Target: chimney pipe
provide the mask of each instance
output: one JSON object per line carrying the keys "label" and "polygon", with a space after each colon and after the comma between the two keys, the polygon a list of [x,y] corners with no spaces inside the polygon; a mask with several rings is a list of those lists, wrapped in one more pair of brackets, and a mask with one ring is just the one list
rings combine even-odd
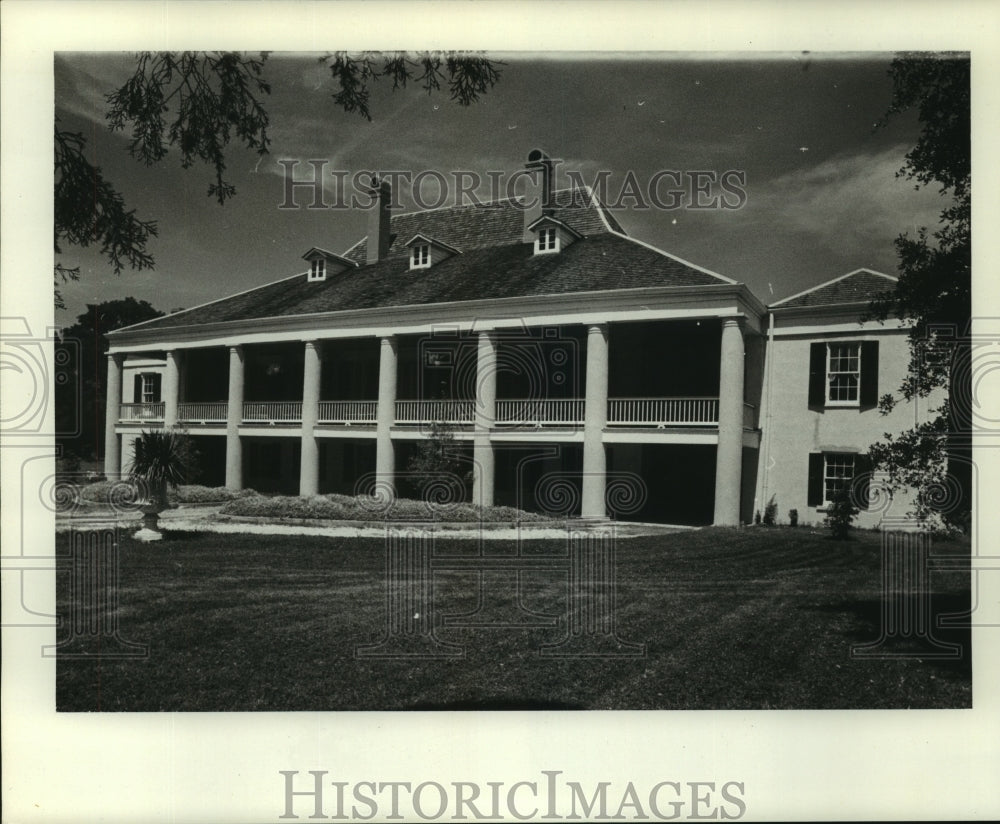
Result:
{"label": "chimney pipe", "polygon": [[534,239],[533,233],[526,228],[544,214],[550,214],[554,211],[553,195],[554,162],[541,150],[536,148],[529,152],[525,168],[530,172],[525,190],[524,228],[522,241],[531,243]]}
{"label": "chimney pipe", "polygon": [[370,193],[377,201],[370,209],[368,220],[368,235],[366,243],[366,263],[370,265],[378,262],[387,256],[390,242],[390,217],[391,185],[388,180],[380,181],[377,175],[373,174],[371,178],[371,186]]}

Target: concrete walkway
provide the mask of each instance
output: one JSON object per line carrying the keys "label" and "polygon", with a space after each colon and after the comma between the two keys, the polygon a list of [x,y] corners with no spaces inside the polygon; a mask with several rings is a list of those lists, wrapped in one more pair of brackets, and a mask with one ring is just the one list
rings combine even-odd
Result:
{"label": "concrete walkway", "polygon": [[[160,517],[160,528],[164,531],[188,531],[239,534],[300,535],[358,538],[383,538],[387,528],[403,526],[406,522],[339,522],[326,520],[242,518],[220,515],[221,504],[210,506],[184,506],[164,512]],[[512,540],[521,539],[565,539],[568,529],[599,529],[613,527],[616,537],[622,538],[664,534],[695,529],[695,527],[627,522],[607,522],[593,525],[570,520],[564,524],[527,523],[522,525],[445,523],[427,524],[425,528],[433,530],[436,538],[453,539]],[[78,513],[74,516],[56,518],[56,531],[111,528],[117,525],[125,529],[140,528],[141,515],[137,512],[117,513],[103,509]]]}

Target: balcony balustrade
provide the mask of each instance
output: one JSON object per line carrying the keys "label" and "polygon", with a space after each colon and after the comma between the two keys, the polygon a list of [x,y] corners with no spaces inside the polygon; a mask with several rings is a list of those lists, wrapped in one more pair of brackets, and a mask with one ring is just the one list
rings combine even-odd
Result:
{"label": "balcony balustrade", "polygon": [[395,406],[396,423],[401,425],[414,424],[427,424],[438,422],[454,425],[470,424],[474,422],[475,408],[475,401],[469,400],[397,400]]}
{"label": "balcony balustrade", "polygon": [[719,400],[714,397],[679,397],[677,398],[615,398],[608,401],[608,424],[619,426],[713,426],[718,424]]}
{"label": "balcony balustrade", "polygon": [[519,399],[517,400],[497,400],[496,422],[500,425],[527,425],[532,426],[555,425],[575,425],[584,423],[585,401],[581,399]]}
{"label": "balcony balustrade", "polygon": [[[719,401],[714,397],[676,397],[672,398],[613,398],[608,400],[607,425],[616,427],[713,426],[718,425]],[[501,426],[556,426],[583,425],[585,417],[585,400],[580,398],[563,399],[505,399],[496,401],[496,425]],[[452,425],[471,425],[475,419],[475,400],[396,400],[395,405],[395,425],[414,425],[440,422]],[[355,425],[374,425],[377,417],[377,400],[358,401],[319,401],[318,422],[322,424]],[[242,422],[256,424],[296,424],[302,421],[302,401],[279,401],[275,402],[247,402],[243,403]],[[228,405],[225,401],[206,403],[183,403],[178,405],[178,419],[184,423],[226,424]],[[127,423],[159,422],[164,420],[165,403],[129,403],[120,405],[119,421]],[[746,402],[743,406],[743,426],[749,430],[755,427],[756,408]]]}
{"label": "balcony balustrade", "polygon": [[122,403],[119,408],[119,422],[139,423],[164,421],[165,413],[165,403]]}
{"label": "balcony balustrade", "polygon": [[281,402],[244,402],[242,420],[246,423],[264,423],[271,424],[300,423],[302,418],[302,401],[283,401]]}
{"label": "balcony balustrade", "polygon": [[228,406],[227,402],[210,402],[208,403],[182,403],[178,405],[178,419],[184,423],[221,424],[226,423]]}
{"label": "balcony balustrade", "polygon": [[322,424],[341,424],[346,425],[375,423],[377,415],[377,401],[319,401],[318,422]]}

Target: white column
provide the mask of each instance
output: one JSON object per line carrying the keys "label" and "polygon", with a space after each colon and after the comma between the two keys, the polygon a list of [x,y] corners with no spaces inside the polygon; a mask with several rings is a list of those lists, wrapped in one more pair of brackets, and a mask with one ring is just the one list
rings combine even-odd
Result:
{"label": "white column", "polygon": [[476,395],[474,434],[473,503],[484,506],[492,506],[494,502],[495,457],[489,434],[494,426],[496,415],[496,392],[497,378],[496,355],[496,342],[494,333],[483,331],[478,334]]}
{"label": "white column", "polygon": [[123,356],[118,354],[107,355],[106,403],[106,409],[104,459],[104,471],[109,480],[120,471],[121,463],[121,451],[116,430],[122,396],[122,370]]}
{"label": "white column", "polygon": [[744,343],[739,318],[727,318],[722,321],[720,365],[719,411],[714,520],[715,525],[738,525],[740,521],[740,508],[742,463],[744,380]]}
{"label": "white column", "polygon": [[395,424],[395,409],[397,378],[397,342],[395,336],[386,336],[381,339],[380,351],[379,382],[376,429],[376,470],[377,482],[383,486],[394,490],[395,457],[390,428]]}
{"label": "white column", "polygon": [[179,375],[179,361],[180,355],[174,350],[167,350],[166,355],[166,368],[163,383],[164,419],[164,427],[169,428],[176,425],[178,417]]}
{"label": "white column", "polygon": [[225,483],[227,488],[234,490],[242,489],[242,447],[239,430],[241,424],[244,393],[244,355],[242,346],[230,346],[229,351],[229,366],[226,441],[226,464]]}
{"label": "white column", "polygon": [[607,517],[605,496],[606,486],[606,455],[602,437],[607,418],[608,378],[608,347],[607,326],[596,324],[588,327],[586,358],[586,389],[581,518],[602,519]]}
{"label": "white column", "polygon": [[319,451],[314,429],[318,419],[318,408],[321,378],[321,361],[320,344],[308,340],[305,344],[304,364],[301,445],[300,474],[299,494],[304,497],[318,494],[319,474]]}

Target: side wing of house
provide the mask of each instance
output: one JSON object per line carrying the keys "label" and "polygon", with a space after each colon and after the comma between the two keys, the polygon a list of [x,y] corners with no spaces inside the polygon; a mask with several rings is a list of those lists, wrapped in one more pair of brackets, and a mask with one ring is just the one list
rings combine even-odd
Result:
{"label": "side wing of house", "polygon": [[790,509],[797,510],[800,523],[821,523],[838,488],[852,483],[859,502],[869,501],[855,520],[859,527],[875,527],[885,518],[903,518],[912,505],[909,495],[897,494],[891,501],[879,492],[879,473],[871,474],[866,457],[869,447],[889,433],[897,434],[930,417],[930,411],[941,404],[941,395],[899,404],[886,416],[877,408],[880,396],[897,391],[907,372],[909,353],[907,330],[897,321],[860,321],[872,297],[893,285],[895,279],[863,270],[771,306],[771,312],[764,391],[766,399],[761,426],[763,432],[756,507],[761,512],[773,499],[779,522],[788,522]]}

